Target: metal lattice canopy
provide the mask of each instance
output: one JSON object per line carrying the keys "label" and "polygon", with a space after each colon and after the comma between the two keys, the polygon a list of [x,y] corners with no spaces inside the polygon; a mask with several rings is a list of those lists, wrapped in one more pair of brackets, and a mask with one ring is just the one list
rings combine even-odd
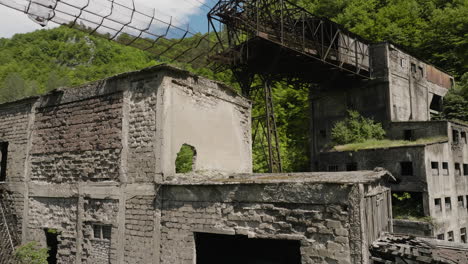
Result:
{"label": "metal lattice canopy", "polygon": [[[219,47],[218,43],[210,44],[209,34],[202,34],[192,31],[188,24],[181,23],[171,16],[159,12],[155,9],[136,4],[133,0],[0,0],[0,4],[24,13],[35,22],[43,26],[51,22],[75,28],[93,34],[98,34],[102,37],[127,45],[151,52],[158,57],[163,56],[172,61],[181,61],[189,63],[199,60],[206,61],[207,54],[215,51]],[[168,55],[169,51],[188,38],[192,38],[194,44],[175,54]],[[190,52],[197,48],[197,53]]]}
{"label": "metal lattice canopy", "polygon": [[[335,69],[358,78],[370,79],[371,75],[369,51],[369,42],[358,36],[346,30],[342,26],[322,17],[318,17],[298,6],[285,0],[220,0],[208,14],[210,23],[218,38],[221,47],[226,47],[224,51],[216,56],[217,61],[236,69],[240,68],[251,73],[276,75],[278,79],[286,77],[293,77],[303,79],[308,82],[317,81],[319,77],[323,76]],[[224,26],[224,32],[218,32],[214,22],[221,22]]]}

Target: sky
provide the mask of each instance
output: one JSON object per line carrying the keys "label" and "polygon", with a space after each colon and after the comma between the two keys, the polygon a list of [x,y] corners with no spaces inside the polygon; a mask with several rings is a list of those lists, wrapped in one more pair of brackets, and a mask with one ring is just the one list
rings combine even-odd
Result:
{"label": "sky", "polygon": [[[179,25],[183,25],[190,24],[191,31],[200,32],[207,32],[207,26],[206,13],[208,12],[208,8],[214,5],[216,1],[214,0],[135,0],[138,10],[141,6],[141,9],[150,10],[149,8],[155,8],[158,15],[158,12],[164,21],[168,20],[171,15]],[[0,5],[0,38],[9,38],[17,33],[25,33],[43,28],[31,20],[25,14],[2,5]],[[49,28],[57,26],[56,24],[50,23],[45,27]],[[117,1],[131,3],[131,0],[119,0]],[[15,1],[13,0],[0,0],[0,2]],[[96,1],[102,1],[106,2],[108,0],[93,0]],[[17,2],[25,2],[19,0]]]}

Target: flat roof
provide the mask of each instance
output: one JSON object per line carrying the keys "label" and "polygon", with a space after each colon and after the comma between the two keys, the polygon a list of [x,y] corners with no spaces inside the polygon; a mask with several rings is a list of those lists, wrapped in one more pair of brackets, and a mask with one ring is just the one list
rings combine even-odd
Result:
{"label": "flat roof", "polygon": [[282,183],[314,183],[321,184],[325,183],[332,184],[349,184],[372,183],[384,180],[393,181],[394,177],[386,170],[381,169],[373,171],[359,171],[327,172],[313,172],[291,173],[264,173],[234,174],[224,175],[213,173],[197,173],[177,174],[173,179],[162,182],[166,185],[214,185],[237,184],[259,184]]}

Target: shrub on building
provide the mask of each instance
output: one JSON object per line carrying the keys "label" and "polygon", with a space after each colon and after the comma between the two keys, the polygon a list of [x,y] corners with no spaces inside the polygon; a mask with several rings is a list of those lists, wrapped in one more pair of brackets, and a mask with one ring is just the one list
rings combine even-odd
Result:
{"label": "shrub on building", "polygon": [[366,140],[375,139],[380,140],[385,137],[385,131],[380,123],[376,123],[373,119],[363,117],[359,112],[352,110],[348,110],[348,115],[346,119],[338,122],[334,125],[331,135],[332,136],[332,140],[335,144],[344,145],[344,144],[357,143],[365,142]]}
{"label": "shrub on building", "polygon": [[48,249],[46,248],[41,248],[39,244],[37,242],[33,241],[31,242],[30,242],[20,246],[15,250],[14,255],[17,264],[47,264],[48,262],[47,260],[49,255],[48,254]]}

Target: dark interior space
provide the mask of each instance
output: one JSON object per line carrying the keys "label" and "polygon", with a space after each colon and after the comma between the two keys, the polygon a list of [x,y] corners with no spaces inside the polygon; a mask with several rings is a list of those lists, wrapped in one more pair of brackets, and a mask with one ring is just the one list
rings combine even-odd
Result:
{"label": "dark interior space", "polygon": [[392,205],[393,217],[397,219],[420,218],[425,216],[424,212],[423,201],[423,196],[421,192],[392,192]]}
{"label": "dark interior space", "polygon": [[58,234],[57,230],[51,229],[44,229],[44,230],[46,237],[47,248],[49,249],[48,253],[49,255],[47,259],[48,264],[56,264],[57,262],[58,241]]}
{"label": "dark interior space", "polygon": [[435,111],[440,112],[444,109],[442,109],[443,101],[442,97],[438,95],[433,95],[430,106],[430,110],[434,110]]}
{"label": "dark interior space", "polygon": [[0,162],[0,182],[2,182],[6,181],[6,172],[7,164],[8,146],[8,142],[0,142],[0,153],[1,157]]}
{"label": "dark interior space", "polygon": [[300,241],[290,240],[256,239],[250,239],[246,236],[209,234],[205,233],[195,233],[196,251],[196,264],[220,264],[218,263],[228,264],[301,264]]}

